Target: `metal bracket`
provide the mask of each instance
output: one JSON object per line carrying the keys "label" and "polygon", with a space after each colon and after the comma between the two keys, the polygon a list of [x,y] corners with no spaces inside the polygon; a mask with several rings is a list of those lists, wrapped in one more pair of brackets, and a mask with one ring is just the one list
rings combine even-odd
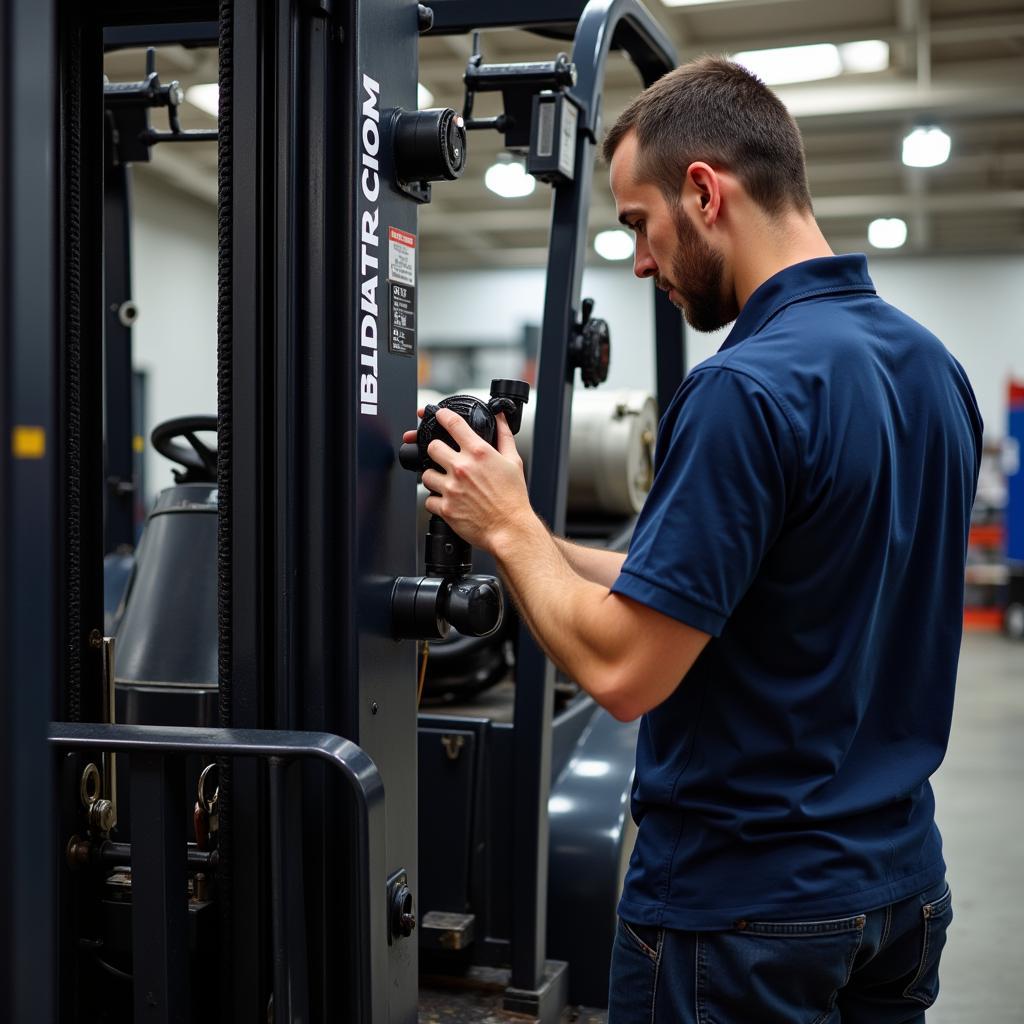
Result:
{"label": "metal bracket", "polygon": [[[185,97],[179,82],[174,81],[162,86],[156,68],[155,49],[149,47],[146,56],[146,76],[142,81],[125,83],[105,83],[104,98],[108,135],[108,162],[114,165],[149,161],[151,145],[162,142],[182,142],[215,141],[219,135],[216,130],[182,130],[179,121],[178,110]],[[169,131],[159,131],[149,125],[149,110],[158,107],[168,107]]]}
{"label": "metal bracket", "polygon": [[[478,32],[473,33],[473,51],[464,73],[465,93],[463,113],[466,130],[493,129],[504,133],[506,146],[511,149],[529,149],[532,132],[534,97],[543,91],[561,93],[572,88],[577,80],[576,67],[565,53],[559,53],[554,61],[483,65]],[[503,99],[503,113],[493,118],[473,118],[472,113],[476,93],[501,91]]]}

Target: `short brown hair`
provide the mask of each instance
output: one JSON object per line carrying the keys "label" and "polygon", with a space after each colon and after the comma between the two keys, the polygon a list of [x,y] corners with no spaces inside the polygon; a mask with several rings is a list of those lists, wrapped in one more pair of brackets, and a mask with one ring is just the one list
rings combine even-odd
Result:
{"label": "short brown hair", "polygon": [[676,201],[686,166],[698,159],[736,174],[753,200],[770,214],[779,214],[788,207],[808,213],[812,208],[806,173],[803,145],[797,124],[779,99],[756,75],[723,57],[705,56],[683,65],[664,75],[631,102],[608,132],[603,143],[603,156],[608,163],[625,135],[634,130],[637,134],[640,178],[657,183],[671,203]]}

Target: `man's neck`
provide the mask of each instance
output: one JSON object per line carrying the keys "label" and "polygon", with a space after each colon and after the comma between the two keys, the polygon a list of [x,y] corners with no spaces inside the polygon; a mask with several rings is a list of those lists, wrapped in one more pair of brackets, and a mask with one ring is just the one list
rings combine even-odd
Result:
{"label": "man's neck", "polygon": [[756,289],[771,277],[790,266],[810,259],[834,255],[813,217],[808,214],[791,213],[769,220],[765,219],[763,229],[750,233],[737,248],[734,263],[734,285],[737,302],[741,309]]}

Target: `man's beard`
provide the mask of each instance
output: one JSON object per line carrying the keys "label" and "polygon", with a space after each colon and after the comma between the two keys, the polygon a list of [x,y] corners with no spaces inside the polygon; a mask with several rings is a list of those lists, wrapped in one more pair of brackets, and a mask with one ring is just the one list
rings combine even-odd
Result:
{"label": "man's beard", "polygon": [[712,332],[735,320],[740,312],[732,291],[723,288],[724,270],[724,258],[702,238],[678,206],[672,213],[679,242],[671,263],[672,279],[659,276],[658,285],[675,291],[680,300],[679,305],[688,324],[699,332]]}

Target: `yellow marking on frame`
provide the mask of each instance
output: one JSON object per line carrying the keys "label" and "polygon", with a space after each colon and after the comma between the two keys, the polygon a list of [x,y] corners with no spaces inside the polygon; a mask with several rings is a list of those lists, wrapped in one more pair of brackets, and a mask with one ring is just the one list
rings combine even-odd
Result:
{"label": "yellow marking on frame", "polygon": [[144,448],[144,440],[142,436],[138,435],[134,435],[132,445],[133,451],[138,454],[143,452]]}
{"label": "yellow marking on frame", "polygon": [[16,425],[12,431],[12,455],[18,459],[40,459],[45,456],[46,448],[46,434],[44,428],[38,426]]}

